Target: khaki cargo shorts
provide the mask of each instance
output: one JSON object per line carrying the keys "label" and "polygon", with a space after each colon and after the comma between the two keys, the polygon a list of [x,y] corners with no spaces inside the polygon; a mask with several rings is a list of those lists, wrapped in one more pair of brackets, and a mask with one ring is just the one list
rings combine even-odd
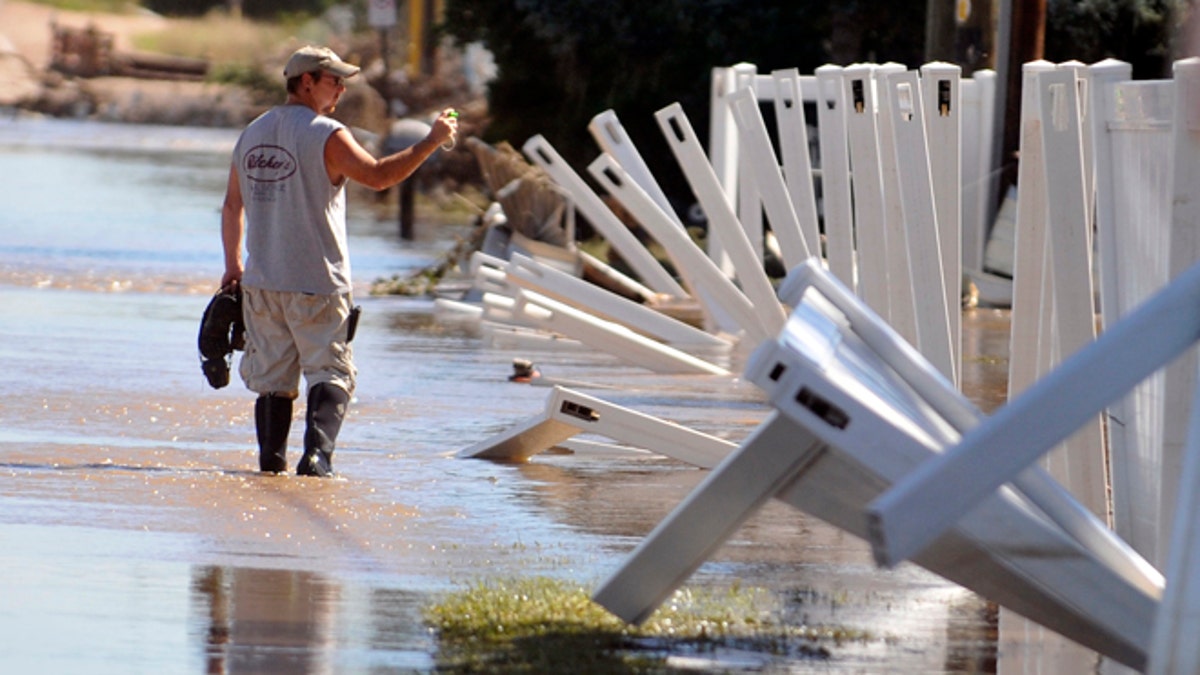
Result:
{"label": "khaki cargo shorts", "polygon": [[350,294],[316,295],[294,292],[273,291],[243,287],[243,312],[246,331],[246,344],[239,371],[247,388],[260,395],[272,393],[294,399],[299,396],[300,376],[304,376],[309,388],[319,383],[331,383],[353,394],[356,381],[356,369],[353,363],[352,351],[347,341],[348,321],[352,307]]}

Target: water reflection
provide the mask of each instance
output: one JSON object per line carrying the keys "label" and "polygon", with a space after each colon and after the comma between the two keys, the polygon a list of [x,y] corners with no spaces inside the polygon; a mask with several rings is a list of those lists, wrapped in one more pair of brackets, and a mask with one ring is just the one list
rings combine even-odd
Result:
{"label": "water reflection", "polygon": [[[211,392],[202,382],[195,350],[196,324],[221,269],[217,228],[227,154],[123,153],[0,149],[0,163],[14,195],[0,220],[0,355],[6,374],[1,436],[0,553],[0,633],[15,637],[0,658],[4,672],[172,672],[303,673],[431,670],[436,647],[421,621],[421,607],[434,593],[483,576],[554,575],[592,584],[610,571],[705,475],[667,460],[540,456],[526,467],[454,460],[453,453],[541,412],[548,389],[507,383],[513,357],[532,357],[548,377],[599,385],[590,392],[616,404],[737,441],[766,416],[760,393],[741,380],[663,376],[627,366],[607,354],[494,348],[483,341],[477,324],[435,316],[429,301],[361,296],[366,311],[355,346],[362,376],[339,458],[346,480],[315,488],[298,479],[263,480],[246,469],[254,464],[252,399],[236,387]],[[760,511],[693,577],[696,584],[748,583],[795,595],[796,619],[869,628],[879,639],[834,650],[829,671],[869,672],[989,670],[994,617],[980,599],[917,569],[877,570],[863,542],[774,502]],[[351,223],[351,249],[359,282],[422,266],[446,248],[436,241],[395,242],[393,223],[375,224],[364,218]],[[963,376],[982,384],[968,395],[989,410],[1002,398],[1007,349],[1005,317],[977,312],[963,329],[971,354]],[[60,176],[74,175],[72,199],[62,199]]]}
{"label": "water reflection", "polygon": [[304,675],[329,673],[410,670],[429,670],[432,665],[430,645],[422,638],[419,608],[423,599],[408,591],[384,588],[355,589],[328,575],[305,570],[210,566],[196,566],[191,575],[191,602],[195,628],[193,638],[204,651],[205,672],[212,675],[273,674]]}
{"label": "water reflection", "polygon": [[598,458],[589,462],[575,456],[558,461],[548,458],[516,467],[523,479],[529,481],[531,488],[517,497],[529,507],[544,513],[577,529],[605,537],[642,537],[651,531],[707,474],[702,471],[660,458],[648,458],[637,468],[629,468],[629,460],[621,460],[618,466],[613,466],[612,458]]}
{"label": "water reflection", "polygon": [[237,673],[316,673],[329,671],[323,662],[331,639],[332,609],[339,602],[339,587],[320,576],[306,571],[288,570],[262,570],[206,566],[195,569],[193,581],[193,598],[207,619],[206,644],[206,672],[214,674]]}

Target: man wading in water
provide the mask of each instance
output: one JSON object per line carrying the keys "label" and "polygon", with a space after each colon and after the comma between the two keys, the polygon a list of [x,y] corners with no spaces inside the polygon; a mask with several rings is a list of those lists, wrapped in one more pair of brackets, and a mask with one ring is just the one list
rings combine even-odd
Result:
{"label": "man wading in water", "polygon": [[246,343],[239,371],[248,389],[258,394],[255,417],[261,471],[285,472],[287,438],[302,373],[308,387],[304,451],[297,468],[298,475],[331,476],[334,445],[355,386],[356,373],[349,344],[353,330],[350,265],[346,246],[345,185],[349,179],[379,191],[398,184],[409,176],[444,143],[453,143],[457,132],[456,112],[441,112],[425,139],[402,151],[377,160],[357,143],[345,125],[329,117],[345,89],[343,80],[360,72],[327,48],[303,47],[291,56],[283,72],[287,82],[287,102],[261,115],[244,130],[235,147],[222,213],[222,240],[226,267],[220,287],[241,286]]}

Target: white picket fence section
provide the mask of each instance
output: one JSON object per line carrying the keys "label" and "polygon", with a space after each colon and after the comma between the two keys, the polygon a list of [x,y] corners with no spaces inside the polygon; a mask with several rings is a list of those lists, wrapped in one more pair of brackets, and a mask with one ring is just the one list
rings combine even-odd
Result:
{"label": "white picket fence section", "polygon": [[[1025,285],[1021,277],[1027,268],[1041,269],[1041,287],[1030,290],[1040,297],[1027,307],[1022,304],[1029,296],[1014,297],[1013,320],[1037,318],[1036,343],[1017,343],[1016,329],[1010,351],[1010,398],[1096,337],[1089,208],[1085,185],[1085,165],[1078,74],[1074,66],[1056,67],[1048,63],[1027,64],[1023,99],[1022,172],[1038,158],[1043,166],[1028,169],[1028,181],[1019,183],[1020,194],[1017,227],[1016,285]],[[1098,415],[1046,459],[1049,470],[1099,516],[1107,518],[1108,502],[1102,420]],[[1044,201],[1026,200],[1025,190],[1038,180],[1043,181]],[[1036,360],[1032,381],[1020,376],[1022,361],[1032,355]],[[1032,127],[1026,135],[1024,126]]]}
{"label": "white picket fence section", "polygon": [[[1200,258],[1196,233],[1200,215],[1192,206],[1198,186],[1200,96],[1197,88],[1200,60],[1177,62],[1173,82],[1129,82],[1127,67],[1111,62],[1098,64],[1084,75],[1078,64],[1027,63],[1022,130],[1022,180],[1019,199],[1017,267],[1013,314],[1013,387],[1027,387],[954,449],[928,462],[872,504],[873,544],[887,556],[901,557],[923,549],[942,528],[970,511],[974,504],[1069,436],[1096,429],[1096,414],[1107,407],[1111,441],[1112,480],[1088,471],[1102,465],[1104,449],[1098,438],[1051,467],[1077,494],[1105,506],[1098,493],[1111,485],[1114,527],[1149,560],[1167,568],[1166,585],[1155,621],[1153,645],[1147,651],[1149,672],[1196,672],[1200,661],[1194,637],[1200,626],[1200,577],[1192,561],[1197,545],[1194,502],[1197,477],[1194,404],[1197,361],[1194,344],[1200,337],[1194,310],[1200,296]],[[1094,328],[1088,185],[1094,179],[1103,334],[1092,340]],[[1000,455],[994,449],[1021,444]]]}
{"label": "white picket fence section", "polygon": [[[1010,398],[1031,386],[1063,359],[1096,337],[1092,298],[1099,298],[1101,326],[1106,330],[1200,257],[1194,244],[1195,215],[1186,211],[1196,185],[1179,163],[1194,163],[1186,121],[1174,119],[1178,102],[1186,100],[1188,62],[1179,63],[1175,80],[1131,81],[1129,65],[1106,60],[1083,71],[1078,64],[1027,63],[1023,119],[1021,172],[1010,371]],[[1053,473],[1100,515],[1111,509],[1114,529],[1156,565],[1164,563],[1194,381],[1194,356],[1190,350],[1175,367],[1151,375],[1128,395],[1108,408],[1104,420],[1093,420],[1048,457]],[[1094,193],[1096,242],[1090,242],[1089,195]],[[1109,462],[1105,476],[1105,429]],[[1100,292],[1092,289],[1093,268]]]}
{"label": "white picket fence section", "polygon": [[[961,366],[961,314],[964,181],[972,180],[977,203],[987,192],[978,188],[994,134],[985,120],[995,88],[962,81],[957,65],[928,64],[918,72],[894,64],[821,67],[814,75],[800,75],[794,68],[760,76],[751,63],[714,71],[710,147],[706,153],[681,105],[671,104],[655,113],[659,127],[707,221],[709,251],[698,250],[641,155],[612,110],[597,114],[588,128],[603,152],[588,169],[598,184],[662,247],[680,278],[674,279],[599,196],[540,135],[529,139],[522,149],[533,163],[543,169],[639,277],[620,281],[624,286],[640,288],[642,298],[695,302],[704,314],[706,331],[754,346],[779,333],[787,314],[764,267],[768,223],[783,266],[790,269],[815,256],[865,299],[956,384]],[[493,279],[486,316],[496,334],[510,337],[513,333],[494,329],[507,318],[526,332],[549,328],[517,293],[496,288]],[[965,179],[962,135],[966,113],[978,137],[971,142],[974,173]],[[601,342],[602,350],[628,359],[621,342]],[[973,92],[974,106],[963,107],[963,90]],[[774,127],[768,129],[763,106],[773,109]],[[980,221],[985,211],[976,206],[969,211]],[[620,316],[606,315],[601,318],[627,324]],[[655,368],[669,373],[678,363]],[[587,312],[585,302],[571,305]]]}
{"label": "white picket fence section", "polygon": [[[1166,372],[1164,387],[1162,484],[1159,517],[1159,556],[1166,568],[1167,586],[1155,626],[1149,672],[1159,675],[1181,672],[1200,672],[1200,646],[1194,636],[1200,631],[1200,566],[1194,564],[1200,548],[1200,519],[1196,518],[1200,475],[1200,400],[1196,346],[1190,348]],[[1200,207],[1193,198],[1200,188],[1200,59],[1190,58],[1174,64],[1175,102],[1173,120],[1172,203],[1169,266],[1173,285],[1184,278],[1200,258]]]}
{"label": "white picket fence section", "polygon": [[[1096,217],[1099,294],[1102,324],[1105,330],[1163,286],[1169,278],[1172,119],[1174,104],[1174,85],[1169,81],[1131,81],[1130,65],[1109,60],[1092,66],[1090,99],[1093,118],[1091,129],[1096,156]],[[1163,417],[1165,373],[1156,373],[1137,386],[1128,396],[1108,408],[1106,420],[1110,454],[1114,529],[1151,561],[1160,564],[1160,492],[1162,488]]]}
{"label": "white picket fence section", "polygon": [[[1200,188],[1200,59],[1190,58],[1176,63],[1174,68],[1175,96],[1176,103],[1173,118],[1171,201],[1172,206],[1169,261],[1169,279],[1176,279],[1200,259],[1200,207],[1193,198]],[[1160,493],[1159,552],[1155,559],[1167,561],[1164,544],[1172,551],[1184,544],[1175,540],[1179,517],[1190,518],[1189,512],[1177,506],[1176,496],[1184,491],[1182,471],[1187,462],[1184,455],[1189,447],[1189,432],[1187,426],[1192,407],[1187,399],[1195,390],[1200,360],[1195,348],[1187,351],[1166,371],[1164,384],[1162,485]],[[1195,621],[1190,628],[1197,629],[1200,621]]]}
{"label": "white picket fence section", "polygon": [[[613,111],[597,114],[589,128],[602,152],[588,169],[595,182],[661,245],[680,277],[674,280],[599,197],[540,136],[524,149],[632,266],[646,293],[699,303],[707,320],[702,331],[517,255],[512,261],[480,260],[475,273],[484,298],[483,319],[507,334],[559,336],[658,372],[729,377],[722,360],[739,345],[759,348],[747,372],[778,411],[738,448],[712,446],[701,461],[683,451],[675,457],[708,468],[727,453],[706,481],[659,526],[595,597],[627,621],[640,621],[766,500],[775,497],[869,540],[880,565],[913,560],[1002,604],[1002,631],[1027,635],[1048,629],[1125,666],[1159,673],[1200,672],[1200,521],[1200,430],[1196,344],[1200,336],[1200,66],[1196,59],[1177,62],[1172,80],[1131,82],[1127,64],[1029,63],[1023,70],[1008,404],[985,418],[957,392],[962,370],[961,282],[982,274],[996,192],[995,74],[986,71],[964,79],[956,65],[933,63],[913,71],[896,64],[825,65],[809,76],[792,69],[761,75],[752,63],[714,69],[707,152],[681,106],[672,103],[655,113],[659,128],[708,222],[708,251],[695,245]],[[462,454],[522,461],[586,427],[571,406],[604,411],[612,435],[649,445],[662,425],[574,392],[556,392],[544,415]],[[777,292],[763,265],[772,245],[791,274]]]}
{"label": "white picket fence section", "polygon": [[[758,347],[746,375],[766,392],[777,411],[734,451],[638,546],[623,565],[596,589],[594,599],[627,621],[641,622],[770,497],[778,498],[862,538],[874,536],[863,510],[882,492],[987,424],[969,402],[904,340],[815,262],[794,269],[781,293],[796,310],[778,339]],[[1032,468],[1021,475],[1012,491],[994,492],[913,558],[916,562],[1124,664],[1143,668],[1151,639],[1151,626],[1163,585],[1162,577],[1042,470]]]}
{"label": "white picket fence section", "polygon": [[[981,260],[993,191],[988,189],[993,142],[994,74],[989,71],[963,82],[958,66],[934,63],[908,74],[899,64],[824,66],[808,77],[787,69],[759,76],[751,63],[714,71],[711,162],[728,199],[738,198],[734,212],[753,249],[763,237],[760,213],[765,212],[787,267],[793,267],[803,240],[812,254],[821,256],[827,266],[955,381],[961,365],[961,316],[958,310],[962,292],[964,223],[971,223],[977,259]],[[774,105],[778,148],[771,153],[755,102]],[[799,127],[816,121],[820,167],[806,163],[808,131]],[[778,203],[780,170],[793,208]],[[965,148],[970,147],[970,172],[962,169]],[[805,104],[815,107],[815,121],[804,114]],[[819,181],[822,200],[818,206],[813,180]],[[963,143],[964,124],[975,136]],[[963,90],[970,92],[971,105],[964,106]],[[814,216],[822,227],[813,235]],[[722,242],[721,255],[729,255]]]}

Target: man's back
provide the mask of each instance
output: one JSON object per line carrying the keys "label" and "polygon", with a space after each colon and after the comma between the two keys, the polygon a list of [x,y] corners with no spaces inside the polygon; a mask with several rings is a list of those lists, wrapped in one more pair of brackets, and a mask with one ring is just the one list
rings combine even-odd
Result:
{"label": "man's back", "polygon": [[345,126],[302,105],[284,105],[272,109],[251,123],[243,133],[234,151],[245,208],[247,261],[243,283],[248,286],[274,290],[324,294],[350,291],[350,267],[346,249],[344,184],[333,185],[326,170],[324,148],[329,136]]}

